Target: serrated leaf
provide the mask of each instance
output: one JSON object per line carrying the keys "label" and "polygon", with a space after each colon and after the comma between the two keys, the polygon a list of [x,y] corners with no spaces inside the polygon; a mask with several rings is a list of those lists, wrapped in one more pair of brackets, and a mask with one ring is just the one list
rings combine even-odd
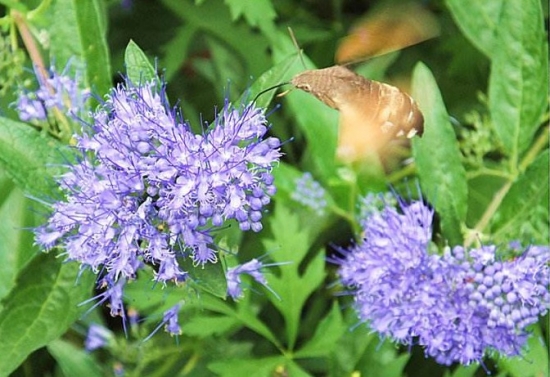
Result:
{"label": "serrated leaf", "polygon": [[90,272],[81,273],[77,263],[64,263],[52,254],[41,254],[32,260],[20,273],[16,286],[5,299],[0,315],[0,371],[6,375],[12,371],[33,351],[47,344],[64,333],[73,322],[84,312],[85,308],[79,306],[91,293],[94,277]]}
{"label": "serrated leaf", "polygon": [[423,193],[433,206],[441,217],[442,230],[444,235],[451,245],[462,243],[461,225],[465,220],[467,209],[467,186],[465,170],[461,163],[461,158],[457,140],[435,79],[429,69],[424,64],[420,63],[414,68],[413,79],[413,96],[418,102],[425,119],[424,132],[422,138],[413,138],[413,152]]}
{"label": "serrated leaf", "polygon": [[218,335],[220,335],[233,328],[241,324],[234,317],[222,316],[211,316],[204,314],[193,316],[185,321],[181,326],[184,334],[191,336],[196,336],[202,338]]}
{"label": "serrated leaf", "polygon": [[[66,64],[73,59],[77,58],[78,62],[83,64],[86,75],[86,81],[94,93],[101,96],[107,93],[111,85],[110,58],[106,39],[105,10],[102,0],[89,0],[85,1],[73,0],[54,0],[51,6],[52,13],[45,16],[50,18],[47,23],[50,33],[51,56],[60,73]],[[57,22],[51,22],[52,17]]]}
{"label": "serrated leaf", "polygon": [[75,376],[98,377],[104,376],[103,372],[92,356],[81,348],[78,348],[71,343],[60,339],[58,339],[49,343],[47,346],[49,352],[54,358],[65,376]]}
{"label": "serrated leaf", "polygon": [[335,301],[329,313],[319,323],[312,338],[300,349],[295,353],[295,357],[300,358],[317,357],[326,356],[332,352],[338,345],[338,341],[346,330],[346,327],[343,321],[338,302]]}
{"label": "serrated leaf", "polygon": [[266,275],[270,287],[279,297],[268,296],[273,305],[281,312],[285,321],[285,329],[288,348],[292,349],[297,338],[301,315],[304,304],[313,291],[323,282],[325,276],[324,267],[324,252],[317,251],[301,274],[299,267],[308,253],[311,243],[310,229],[299,222],[297,216],[279,202],[275,209],[275,213],[270,217],[270,222],[273,238],[264,240],[263,245],[274,262],[283,264],[278,267],[279,273]]}
{"label": "serrated leaf", "polygon": [[489,106],[491,117],[497,133],[507,153],[512,158],[512,168],[516,168],[520,156],[529,146],[535,133],[539,127],[548,105],[548,41],[544,27],[541,4],[540,0],[512,0],[506,1],[499,19],[496,43],[498,47],[493,50],[491,72],[489,83]]}
{"label": "serrated leaf", "polygon": [[221,262],[213,263],[206,263],[203,265],[194,266],[190,257],[179,261],[179,262],[183,270],[189,274],[191,281],[193,285],[220,298],[225,299],[227,295],[227,283],[224,270]]}
{"label": "serrated leaf", "polygon": [[[510,237],[516,237],[520,235],[517,230],[526,222],[532,222],[540,219],[533,218],[535,208],[541,205],[547,220],[548,218],[549,175],[549,151],[545,149],[512,186],[504,198],[496,215],[492,220],[492,228],[495,236],[501,235],[506,239],[510,240]],[[539,220],[545,221],[544,217]]]}
{"label": "serrated leaf", "polygon": [[0,117],[0,165],[25,192],[37,198],[45,198],[54,194],[57,190],[57,185],[52,176],[58,173],[57,166],[62,161],[63,155],[66,151],[66,147],[46,134],[38,132],[25,123],[17,122],[7,118]]}
{"label": "serrated leaf", "polygon": [[261,26],[272,23],[276,16],[276,14],[272,2],[269,0],[256,0],[252,1],[246,0],[225,0],[225,3],[229,6],[233,20],[237,20],[242,14],[249,25],[254,27]]}
{"label": "serrated leaf", "polygon": [[126,69],[126,75],[129,80],[136,85],[142,83],[154,80],[159,80],[155,69],[145,54],[133,40],[130,40],[126,48],[124,58]]}
{"label": "serrated leaf", "polygon": [[499,20],[505,0],[480,1],[476,0],[446,0],[446,4],[462,32],[479,50],[489,57],[494,53],[496,45],[496,36]]}

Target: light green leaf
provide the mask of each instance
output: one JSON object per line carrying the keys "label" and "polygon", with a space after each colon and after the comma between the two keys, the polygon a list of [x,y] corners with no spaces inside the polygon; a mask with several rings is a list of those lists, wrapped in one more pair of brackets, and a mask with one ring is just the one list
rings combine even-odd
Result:
{"label": "light green leaf", "polygon": [[5,299],[0,315],[0,371],[6,375],[12,371],[33,351],[47,344],[65,332],[68,328],[85,310],[84,306],[79,306],[91,293],[94,277],[91,273],[80,273],[79,266],[75,263],[64,263],[52,254],[41,254],[35,258],[21,272],[17,281],[17,285]]}
{"label": "light green leaf", "polygon": [[413,138],[413,152],[423,193],[433,206],[441,217],[443,234],[452,246],[462,242],[461,225],[465,221],[467,206],[467,186],[464,168],[461,163],[461,158],[457,140],[436,82],[430,70],[420,62],[415,68],[413,75],[413,96],[418,102],[425,119],[424,132],[422,138]]}
{"label": "light green leaf", "polygon": [[299,358],[318,357],[326,356],[334,350],[338,345],[338,341],[347,329],[343,321],[341,312],[337,301],[334,301],[333,305],[330,311],[317,327],[313,336],[304,346],[295,353],[295,357]]}
{"label": "light green leaf", "polygon": [[26,124],[14,121],[7,118],[0,117],[0,165],[16,183],[20,187],[27,193],[35,197],[42,199],[50,196],[54,196],[57,191],[57,185],[52,176],[59,173],[59,169],[56,165],[60,164],[70,153],[66,147],[46,134],[37,131]]}
{"label": "light green leaf", "polygon": [[313,291],[322,283],[325,276],[324,267],[324,253],[318,250],[303,270],[302,274],[300,270],[300,265],[308,253],[312,240],[310,234],[310,228],[305,224],[299,222],[297,216],[279,202],[275,209],[275,213],[270,217],[270,222],[273,238],[264,240],[263,244],[273,261],[282,265],[277,267],[280,271],[266,276],[270,287],[278,297],[269,294],[268,298],[284,317],[287,343],[289,349],[293,348],[297,338],[301,316],[304,304]]}
{"label": "light green leaf", "polygon": [[518,357],[510,358],[503,357],[499,358],[498,363],[499,369],[506,371],[513,377],[532,377],[549,376],[549,350],[546,345],[539,325],[534,325],[532,329],[533,330],[525,349],[525,353]]}
{"label": "light green leaf", "polygon": [[256,104],[260,107],[267,107],[272,100],[276,92],[276,89],[264,91],[268,89],[285,82],[288,78],[290,72],[298,62],[298,56],[295,54],[287,57],[260,76],[240,98],[239,103],[246,103],[251,100],[256,98]]}
{"label": "light green leaf", "polygon": [[55,359],[65,376],[75,376],[98,377],[104,376],[103,372],[92,356],[81,348],[78,348],[73,344],[63,340],[58,339],[49,343],[47,346],[49,352]]}
{"label": "light green leaf", "polygon": [[[77,60],[78,64],[82,64],[86,73],[86,81],[93,92],[101,96],[107,93],[111,86],[110,58],[106,39],[105,10],[103,2],[99,0],[89,0],[85,1],[73,0],[53,0],[51,7],[52,13],[45,16],[50,18],[47,23],[49,29],[52,60],[60,73],[69,61]],[[52,19],[57,21],[51,23]]]}
{"label": "light green leaf", "polygon": [[[540,235],[540,239],[544,240],[548,240],[548,222],[549,172],[549,151],[545,149],[512,186],[504,198],[496,215],[493,217],[491,226],[495,237],[501,237],[505,240],[510,240],[523,235],[525,237],[526,232],[522,231],[523,226],[527,224],[533,224],[538,221],[542,223],[541,227],[546,231],[546,234]],[[540,209],[540,213],[536,211],[536,209]]]}
{"label": "light green leaf", "polygon": [[276,371],[277,367],[284,366],[286,363],[286,359],[282,356],[278,356],[276,357],[250,359],[233,359],[213,362],[208,365],[209,369],[221,377],[240,377],[244,376],[249,377],[264,377],[273,375]]}
{"label": "light green leaf", "polygon": [[499,20],[495,44],[499,47],[493,50],[491,72],[489,84],[489,107],[493,123],[506,152],[512,158],[512,169],[516,168],[520,156],[529,146],[535,133],[539,127],[548,105],[548,39],[544,27],[541,4],[540,0],[513,0],[505,2]]}
{"label": "light green leaf", "polygon": [[126,74],[129,80],[136,85],[154,80],[159,80],[155,69],[145,54],[134,41],[131,40],[128,44],[125,51],[125,56]]}
{"label": "light green leaf", "polygon": [[252,1],[248,0],[225,0],[225,3],[229,6],[233,20],[237,20],[242,14],[249,25],[254,27],[272,23],[276,16],[272,1],[268,0],[256,0]]}
{"label": "light green leaf", "polygon": [[490,58],[494,52],[496,47],[501,48],[496,43],[496,35],[502,10],[505,0],[477,1],[479,0],[446,0],[446,5],[450,10],[453,17],[464,35],[482,52]]}

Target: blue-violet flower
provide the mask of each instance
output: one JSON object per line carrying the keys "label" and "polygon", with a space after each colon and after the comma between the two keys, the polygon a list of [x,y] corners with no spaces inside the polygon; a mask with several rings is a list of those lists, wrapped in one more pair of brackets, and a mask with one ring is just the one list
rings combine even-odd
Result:
{"label": "blue-violet flower", "polygon": [[[114,89],[93,116],[93,122],[85,126],[83,134],[76,137],[80,157],[58,181],[67,199],[52,204],[53,212],[46,225],[36,230],[36,242],[46,250],[58,245],[65,249],[68,260],[76,261],[102,275],[99,286],[106,289],[104,299],[122,298],[122,293],[116,284],[135,278],[138,270],[146,264],[155,266],[155,280],[162,283],[183,281],[187,275],[179,261],[189,257],[196,266],[218,261],[212,233],[231,219],[236,220],[242,230],[261,231],[262,211],[275,191],[271,169],[281,156],[279,139],[266,136],[268,129],[263,111],[251,104],[236,109],[227,102],[212,126],[201,134],[194,134],[187,123],[180,120],[179,112],[170,108],[165,97],[165,87],[150,83],[138,87],[127,81]],[[121,306],[112,306],[112,315],[120,314]]]}
{"label": "blue-violet flower", "polygon": [[426,353],[442,364],[480,362],[487,352],[496,351],[507,356],[519,355],[528,337],[527,326],[533,323],[550,308],[550,294],[548,290],[550,253],[549,246],[530,246],[520,256],[508,261],[499,260],[496,255],[497,248],[494,244],[466,251],[462,247],[446,248],[444,255],[430,254],[428,250],[432,234],[433,211],[421,201],[414,201],[408,205],[399,200],[401,212],[389,206],[377,211],[373,209],[364,221],[364,240],[348,250],[342,250],[344,257],[340,261],[339,275],[343,284],[351,288],[359,318],[383,336],[407,345],[418,344],[424,347]]}

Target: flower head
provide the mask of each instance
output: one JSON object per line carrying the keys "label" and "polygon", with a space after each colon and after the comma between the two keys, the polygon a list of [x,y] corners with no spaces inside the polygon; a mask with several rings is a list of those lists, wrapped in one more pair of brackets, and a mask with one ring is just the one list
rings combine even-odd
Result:
{"label": "flower head", "polygon": [[306,172],[295,180],[296,187],[291,196],[292,199],[310,209],[319,215],[322,215],[327,205],[326,196],[325,198],[326,193],[324,189],[313,177],[310,172]]}
{"label": "flower head", "polygon": [[56,246],[64,246],[68,258],[103,275],[110,290],[121,279],[133,279],[145,263],[155,267],[155,280],[163,283],[184,280],[188,274],[181,267],[179,260],[189,258],[198,265],[217,261],[217,253],[211,233],[233,218],[243,230],[261,231],[262,210],[275,192],[271,170],[280,157],[278,138],[265,137],[268,130],[263,112],[252,104],[235,109],[227,102],[211,128],[200,134],[192,133],[188,124],[180,120],[177,112],[168,106],[164,88],[151,83],[139,86],[127,82],[113,90],[105,102],[93,115],[93,121],[77,139],[77,148],[81,153],[78,163],[68,166],[67,172],[58,179],[67,200],[53,203],[53,213],[46,225],[36,230],[36,243],[47,249]]}
{"label": "flower head", "polygon": [[109,330],[102,326],[97,324],[91,324],[88,330],[87,336],[85,340],[85,349],[88,351],[92,351],[96,349],[101,348],[107,345],[108,341],[114,336]]}
{"label": "flower head", "polygon": [[48,117],[48,112],[54,109],[60,110],[63,114],[75,117],[84,107],[84,105],[90,94],[88,90],[79,89],[77,80],[70,77],[66,73],[68,66],[60,75],[56,72],[54,67],[50,67],[50,76],[43,79],[37,71],[39,87],[36,91],[27,91],[21,90],[16,105],[21,121],[45,121]]}
{"label": "flower head", "polygon": [[448,365],[454,362],[465,364],[480,361],[487,352],[496,351],[508,356],[518,355],[527,338],[526,327],[534,322],[550,308],[550,295],[548,291],[550,250],[547,246],[531,246],[521,255],[512,261],[500,261],[496,254],[497,248],[492,245],[466,251],[461,247],[448,248],[443,255],[431,254],[427,250],[431,239],[433,211],[422,202],[417,201],[407,205],[400,201],[401,211],[388,206],[378,211],[373,210],[363,223],[365,227],[363,242],[343,252],[345,257],[340,261],[339,275],[343,283],[352,289],[359,317],[381,335],[405,344],[418,344],[424,347],[426,354],[435,358],[437,362]]}

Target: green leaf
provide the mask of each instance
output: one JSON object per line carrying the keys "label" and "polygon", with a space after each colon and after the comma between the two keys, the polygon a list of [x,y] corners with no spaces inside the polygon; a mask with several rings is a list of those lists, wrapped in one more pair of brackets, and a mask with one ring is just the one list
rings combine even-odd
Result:
{"label": "green leaf", "polygon": [[18,278],[17,285],[3,301],[3,308],[0,314],[0,370],[7,374],[12,371],[33,351],[47,344],[65,332],[68,328],[83,312],[85,308],[78,305],[89,297],[92,288],[94,275],[90,273],[82,273],[76,263],[63,263],[52,254],[41,254],[22,270]]}
{"label": "green leaf", "polygon": [[257,106],[266,108],[272,100],[276,92],[276,89],[264,91],[268,89],[285,82],[288,79],[289,73],[298,62],[298,56],[295,54],[287,57],[261,75],[240,98],[239,103],[245,103],[255,98]]}
{"label": "green leaf", "polygon": [[225,299],[227,295],[227,283],[224,270],[221,262],[213,263],[206,263],[203,265],[194,266],[191,258],[179,259],[179,263],[182,269],[188,273],[194,286],[195,286],[218,297]]}
{"label": "green leaf", "polygon": [[530,377],[549,376],[549,350],[544,341],[542,333],[539,324],[532,327],[532,333],[529,339],[524,353],[519,357],[509,358],[503,357],[499,358],[498,362],[499,368],[509,373],[513,377]]}
{"label": "green leaf", "polygon": [[125,51],[125,61],[127,78],[134,84],[138,84],[155,80],[159,80],[155,69],[145,54],[134,41],[131,40],[128,44]]}
{"label": "green leaf", "polygon": [[312,338],[300,349],[295,353],[295,357],[299,358],[316,357],[326,356],[334,350],[338,345],[338,341],[347,329],[343,321],[341,312],[337,301],[334,301],[331,311],[327,315],[318,325]]}
{"label": "green leaf", "polygon": [[424,132],[422,138],[413,138],[413,152],[422,189],[425,196],[435,208],[441,218],[443,234],[452,246],[462,242],[461,226],[465,219],[467,208],[467,185],[464,167],[462,166],[460,153],[457,140],[436,82],[429,69],[420,62],[415,68],[413,75],[413,96],[418,102],[425,119]]}
{"label": "green leaf", "polygon": [[0,165],[25,192],[37,198],[43,198],[54,195],[57,190],[57,186],[52,176],[59,172],[57,165],[63,161],[64,155],[69,153],[65,146],[46,134],[37,131],[26,124],[14,121],[7,118],[0,117]]}
{"label": "green leaf", "polygon": [[242,14],[249,25],[254,27],[272,23],[276,16],[272,1],[268,0],[256,0],[252,1],[248,0],[225,0],[225,3],[229,6],[233,20],[237,20]]}
{"label": "green leaf", "polygon": [[277,368],[286,364],[286,359],[282,356],[273,357],[252,359],[233,359],[213,362],[208,365],[208,368],[213,372],[222,377],[240,377],[244,376],[249,377],[264,377],[273,375]]}
{"label": "green leaf", "polygon": [[502,48],[497,44],[496,37],[499,20],[505,0],[478,1],[479,0],[446,0],[446,5],[450,10],[453,17],[463,33],[477,48],[487,56],[491,57],[495,50],[495,47]]}
{"label": "green leaf", "polygon": [[[105,12],[103,1],[99,0],[89,0],[85,1],[75,0],[53,0],[51,8],[52,13],[44,16],[49,18],[47,23],[50,33],[51,56],[59,72],[72,59],[77,58],[78,64],[82,64],[86,73],[87,84],[91,87],[93,92],[101,96],[107,93],[111,86],[111,65],[106,37]],[[57,22],[51,22],[52,18]]]}
{"label": "green leaf", "polygon": [[489,106],[492,120],[496,131],[506,151],[512,159],[512,169],[516,168],[520,156],[529,146],[535,133],[539,127],[548,105],[548,47],[547,36],[545,31],[540,0],[512,0],[506,1],[497,27],[496,47],[493,52],[492,59],[491,73],[489,83]]}
{"label": "green leaf", "polygon": [[[546,233],[539,236],[541,240],[548,240],[548,223],[549,171],[549,151],[545,149],[511,187],[502,202],[497,213],[492,220],[492,228],[495,237],[502,237],[503,241],[521,237],[525,239],[530,236],[524,230],[524,225],[532,225],[538,221],[542,223],[541,226]],[[530,242],[527,238],[525,241]]]}
{"label": "green leaf", "polygon": [[221,316],[216,316],[208,315],[204,313],[200,313],[191,317],[184,322],[181,327],[184,334],[191,336],[196,336],[201,338],[205,338],[223,334],[231,329],[240,325],[240,323],[235,317]]}
{"label": "green leaf", "polygon": [[71,343],[60,339],[58,339],[51,342],[47,345],[48,350],[55,359],[65,376],[75,376],[98,377],[104,376],[104,374],[100,367],[89,353],[80,348],[78,348]]}
{"label": "green leaf", "polygon": [[38,225],[41,218],[34,213],[36,212],[28,209],[38,207],[37,203],[25,197],[25,195],[19,187],[14,186],[12,180],[8,178],[1,178],[0,191],[0,218],[3,220],[0,223],[0,299],[4,298],[15,285],[17,275],[20,271],[38,252],[37,248],[33,245],[34,241],[33,233],[29,230]]}
{"label": "green leaf", "polygon": [[[335,175],[336,168],[335,157],[338,135],[338,111],[334,110],[323,103],[310,94],[299,90],[291,90],[284,98],[295,121],[300,130],[305,135],[307,148],[304,154],[304,161],[303,166],[305,170],[313,172],[319,178],[324,181]],[[296,62],[289,70],[285,81],[289,81],[297,74],[304,70],[301,60],[296,60]],[[305,56],[303,57],[307,67],[314,67],[312,62]],[[291,49],[287,47],[280,47],[287,51]],[[287,39],[287,36],[278,35],[283,39]]]}
{"label": "green leaf", "polygon": [[288,348],[292,349],[297,338],[302,311],[306,301],[311,294],[323,281],[325,276],[324,267],[324,253],[320,251],[316,252],[303,271],[299,267],[308,253],[312,240],[310,234],[310,228],[299,222],[297,216],[279,202],[275,209],[275,213],[270,217],[270,222],[273,238],[264,240],[263,245],[275,263],[282,263],[278,267],[279,273],[273,273],[266,276],[270,287],[278,296],[269,295],[268,297],[272,303],[280,312],[285,320],[285,326]]}

